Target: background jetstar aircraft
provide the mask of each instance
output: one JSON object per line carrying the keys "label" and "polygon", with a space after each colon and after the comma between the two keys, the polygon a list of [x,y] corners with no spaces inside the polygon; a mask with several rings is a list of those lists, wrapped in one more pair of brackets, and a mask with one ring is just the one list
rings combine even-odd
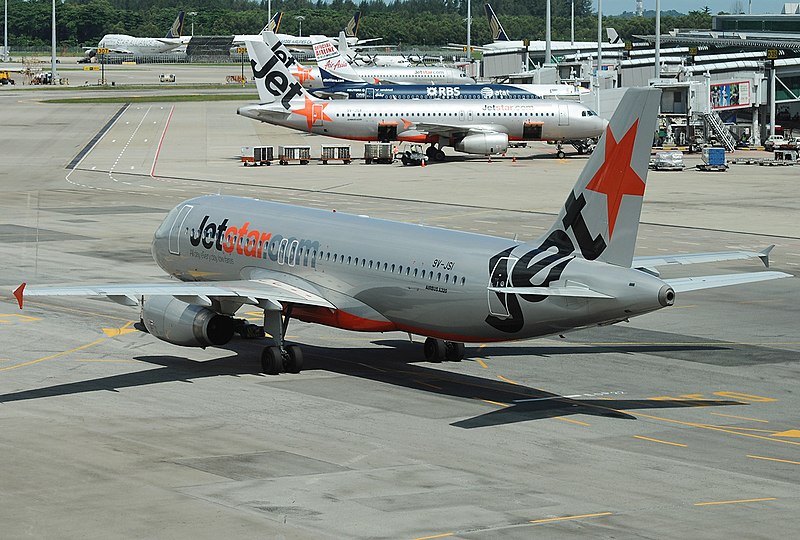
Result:
{"label": "background jetstar aircraft", "polygon": [[[672,305],[678,292],[787,277],[779,271],[661,280],[652,268],[658,265],[766,257],[767,253],[737,252],[638,258],[633,256],[660,96],[659,89],[629,89],[550,230],[537,241],[526,242],[237,197],[211,195],[180,202],[166,217],[153,236],[152,253],[159,267],[183,282],[53,287],[19,287],[13,292],[22,308],[24,296],[71,295],[103,296],[132,307],[143,297],[140,326],[159,339],[185,346],[225,345],[237,330],[244,336],[258,337],[263,331],[233,317],[241,306],[257,306],[264,310],[264,328],[270,339],[262,354],[262,367],[268,374],[302,369],[301,348],[284,343],[289,318],[351,330],[408,332],[427,337],[423,350],[430,361],[461,360],[465,342],[518,340],[622,321]],[[272,78],[275,88],[289,84],[288,76]]]}
{"label": "background jetstar aircraft", "polygon": [[[184,13],[182,10],[178,15],[164,38],[143,38],[120,34],[106,34],[100,41],[97,47],[110,49],[111,53],[141,55],[158,54],[170,52],[188,42],[189,37],[182,39]],[[87,50],[87,54],[93,56],[96,48]]]}
{"label": "background jetstar aircraft", "polygon": [[472,100],[408,100],[399,105],[386,100],[351,102],[344,100],[325,101],[313,97],[291,78],[289,68],[295,61],[278,41],[271,50],[262,40],[246,42],[261,103],[239,107],[238,114],[258,120],[313,133],[354,140],[393,140],[429,143],[428,156],[439,161],[445,160],[443,145],[465,153],[487,155],[505,152],[510,140],[540,140],[575,141],[599,136],[606,122],[581,104],[556,100],[502,99]]}
{"label": "background jetstar aircraft", "polygon": [[[323,36],[311,36],[314,43],[313,49],[324,87],[320,89],[314,89],[310,92],[318,97],[338,99],[426,99],[430,98],[447,99],[538,99],[544,96],[552,97],[579,96],[580,92],[576,87],[564,84],[443,84],[431,85],[405,84],[401,85],[381,84],[372,84],[362,79],[341,52],[341,48],[336,48],[333,43]],[[341,66],[332,72],[326,70],[325,65]],[[267,35],[268,46],[270,39]]]}

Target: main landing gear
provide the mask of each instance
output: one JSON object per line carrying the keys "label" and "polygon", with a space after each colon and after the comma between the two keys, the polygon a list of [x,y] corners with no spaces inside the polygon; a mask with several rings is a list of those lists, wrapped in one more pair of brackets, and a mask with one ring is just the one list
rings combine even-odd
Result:
{"label": "main landing gear", "polygon": [[430,337],[424,341],[424,353],[426,361],[434,362],[451,361],[460,362],[464,357],[465,345],[459,342],[446,341]]}
{"label": "main landing gear", "polygon": [[302,370],[303,362],[302,349],[296,344],[285,345],[285,337],[292,309],[290,304],[284,316],[279,309],[264,309],[264,331],[270,336],[274,344],[264,347],[261,356],[261,363],[263,372],[270,375],[276,375],[282,372],[298,373]]}
{"label": "main landing gear", "polygon": [[446,158],[446,154],[440,149],[442,148],[437,149],[434,145],[429,146],[425,152],[429,159],[434,161],[443,162]]}

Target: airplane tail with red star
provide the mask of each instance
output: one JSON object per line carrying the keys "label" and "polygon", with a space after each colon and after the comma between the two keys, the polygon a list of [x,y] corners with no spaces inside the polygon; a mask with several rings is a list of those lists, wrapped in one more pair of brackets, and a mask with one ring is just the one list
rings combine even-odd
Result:
{"label": "airplane tail with red star", "polygon": [[[270,32],[263,32],[264,40],[245,41],[261,105],[274,105],[274,112],[289,113],[292,109],[303,107],[308,99],[314,100],[305,90],[300,83],[291,73],[290,69],[296,62],[284,45]],[[265,42],[268,36],[273,37],[273,44],[270,48]]]}
{"label": "airplane tail with red star", "polygon": [[557,246],[560,252],[575,254],[589,260],[596,260],[629,268],[632,263],[648,169],[660,101],[661,90],[652,88],[632,88],[627,90],[554,224],[542,240],[542,246]]}

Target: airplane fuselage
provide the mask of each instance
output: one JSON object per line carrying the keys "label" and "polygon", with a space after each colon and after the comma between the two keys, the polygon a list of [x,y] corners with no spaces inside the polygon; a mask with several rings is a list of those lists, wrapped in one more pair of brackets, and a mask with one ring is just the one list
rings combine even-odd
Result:
{"label": "airplane fuselage", "polygon": [[[429,67],[377,66],[354,66],[353,69],[360,78],[371,83],[377,84],[382,82],[393,84],[417,84],[421,85],[432,84],[473,84],[475,81],[460,69],[454,68],[433,66]],[[321,88],[334,82],[349,82],[341,78],[321,73],[319,66],[300,68],[295,65],[292,69],[292,74],[300,81],[304,88],[311,89]],[[333,72],[343,67],[336,64],[332,64],[328,66],[327,72]]]}
{"label": "airplane fuselage", "polygon": [[158,54],[169,52],[181,46],[184,42],[179,38],[141,38],[127,35],[115,34],[107,34],[99,41],[98,48],[107,48],[113,52],[135,54],[139,55]]}
{"label": "airplane fuselage", "polygon": [[579,90],[569,85],[485,84],[415,85],[383,85],[351,83],[338,83],[321,89],[317,89],[311,92],[321,97],[339,96],[349,99],[540,99],[544,97],[556,97],[579,96]]}
{"label": "airplane fuselage", "polygon": [[[237,197],[205,196],[185,201],[172,210],[155,233],[152,249],[156,262],[171,275],[185,281],[208,281],[276,279],[290,286],[295,278],[299,287],[315,287],[318,294],[335,305],[337,309],[296,306],[291,314],[295,318],[351,330],[374,331],[396,330],[466,342],[522,339],[561,332],[576,328],[614,322],[663,307],[658,298],[665,285],[660,279],[636,270],[587,261],[554,245],[529,244],[507,239]],[[551,286],[566,282],[598,287],[615,298],[563,298],[496,293],[488,290],[489,284],[520,287]]]}
{"label": "airplane fuselage", "polygon": [[247,105],[240,108],[238,114],[259,120],[313,133],[347,139],[370,141],[386,139],[391,140],[439,143],[450,147],[452,140],[442,141],[439,136],[411,128],[416,124],[432,124],[464,127],[464,134],[480,125],[494,132],[506,133],[509,140],[574,140],[599,137],[606,123],[589,109],[579,103],[541,99],[519,100],[490,99],[486,100],[411,100],[399,102],[394,106],[391,101],[384,100],[349,102],[345,100],[314,102],[308,100],[304,110],[288,112],[280,104],[268,105]]}

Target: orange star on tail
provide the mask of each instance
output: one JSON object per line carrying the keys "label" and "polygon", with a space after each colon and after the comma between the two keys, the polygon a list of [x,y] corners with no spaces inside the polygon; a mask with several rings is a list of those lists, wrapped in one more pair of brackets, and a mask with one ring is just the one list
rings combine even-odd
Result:
{"label": "orange star on tail", "polygon": [[607,198],[609,241],[612,236],[620,206],[624,195],[643,196],[645,189],[645,183],[637,173],[630,167],[631,157],[638,127],[638,118],[619,142],[615,140],[610,127],[606,129],[605,160],[586,187],[589,190],[605,194]]}

